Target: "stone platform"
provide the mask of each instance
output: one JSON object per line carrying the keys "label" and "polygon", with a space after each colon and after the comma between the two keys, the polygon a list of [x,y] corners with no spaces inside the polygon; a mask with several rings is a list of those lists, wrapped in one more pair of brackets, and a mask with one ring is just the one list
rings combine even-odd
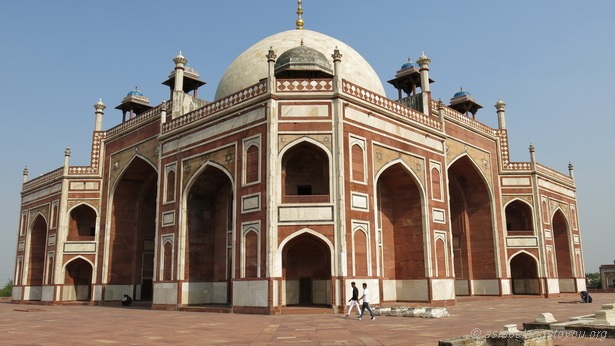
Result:
{"label": "stone platform", "polygon": [[[322,314],[244,315],[229,313],[216,313],[151,310],[138,305],[123,309],[120,305],[94,306],[46,306],[0,303],[0,319],[3,345],[148,345],[163,344],[196,345],[255,345],[288,344],[317,345],[412,345],[416,346],[437,345],[439,341],[464,335],[485,336],[502,330],[504,325],[513,324],[522,329],[523,322],[532,321],[541,313],[549,312],[564,322],[575,316],[591,315],[604,304],[615,302],[615,293],[593,293],[594,304],[561,304],[560,302],[575,299],[577,295],[557,298],[521,297],[458,301],[457,305],[445,307],[451,316],[443,318],[403,318],[378,315],[374,321],[364,318],[361,322],[354,317],[345,318],[342,314]],[[553,345],[603,345],[613,344],[613,339],[585,339],[561,336],[553,338]]]}

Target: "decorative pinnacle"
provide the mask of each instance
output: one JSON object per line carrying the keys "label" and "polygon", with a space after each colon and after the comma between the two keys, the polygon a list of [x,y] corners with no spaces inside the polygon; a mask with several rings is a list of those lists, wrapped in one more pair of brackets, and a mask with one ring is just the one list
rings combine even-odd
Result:
{"label": "decorative pinnacle", "polygon": [[529,149],[530,153],[534,153],[535,151],[535,146],[532,144],[530,144]]}
{"label": "decorative pinnacle", "polygon": [[439,110],[444,108],[444,103],[440,97],[437,102],[438,108]]}
{"label": "decorative pinnacle", "polygon": [[337,46],[336,46],[334,50],[334,53],[330,56],[332,56],[334,62],[340,62],[343,55],[340,52]]}
{"label": "decorative pinnacle", "polygon": [[431,59],[430,59],[426,56],[424,52],[422,52],[421,56],[417,59],[416,63],[420,65],[421,67],[425,66],[423,65],[428,66],[431,61]]}
{"label": "decorative pinnacle", "polygon": [[574,168],[572,162],[570,161],[568,165],[569,172],[570,170],[571,172]]}
{"label": "decorative pinnacle", "polygon": [[298,7],[297,12],[298,18],[296,21],[296,29],[299,30],[303,30],[304,22],[302,18],[303,11],[302,8],[302,0],[298,0]]}
{"label": "decorative pinnacle", "polygon": [[176,65],[185,64],[187,63],[187,59],[183,56],[181,50],[179,53],[173,60],[176,64]]}
{"label": "decorative pinnacle", "polygon": [[71,154],[71,152],[70,147],[66,147],[65,152],[65,156],[70,156]]}
{"label": "decorative pinnacle", "polygon": [[494,106],[498,112],[500,111],[504,111],[506,106],[506,102],[505,104],[501,99],[498,98],[498,100]]}
{"label": "decorative pinnacle", "polygon": [[102,112],[106,107],[102,101],[101,97],[98,102],[93,105],[93,107],[97,110],[95,111],[100,111]]}
{"label": "decorative pinnacle", "polygon": [[266,55],[268,63],[269,62],[275,62],[277,56],[274,51],[272,46],[270,46],[270,48],[267,55]]}
{"label": "decorative pinnacle", "polygon": [[30,173],[29,172],[27,165],[26,167],[24,167],[22,174],[26,176]]}

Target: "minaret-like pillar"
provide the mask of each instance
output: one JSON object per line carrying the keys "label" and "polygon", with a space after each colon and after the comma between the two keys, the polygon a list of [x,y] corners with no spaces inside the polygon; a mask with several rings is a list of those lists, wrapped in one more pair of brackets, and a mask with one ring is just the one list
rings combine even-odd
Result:
{"label": "minaret-like pillar", "polygon": [[28,166],[24,167],[22,174],[22,183],[24,183],[25,184],[28,180],[29,171],[27,167]]}
{"label": "minaret-like pillar", "polygon": [[71,153],[70,147],[66,147],[64,155],[65,155],[64,160],[64,168],[63,166],[64,175],[66,175],[68,174],[69,164],[69,160]]}
{"label": "minaret-like pillar", "polygon": [[166,100],[163,100],[161,104],[161,113],[160,120],[161,124],[164,124],[166,122],[167,108],[167,104]]}
{"label": "minaret-like pillar", "polygon": [[274,93],[276,89],[275,88],[275,64],[277,57],[277,56],[274,51],[272,46],[270,46],[270,48],[267,55],[266,54],[268,65],[268,72],[267,89],[268,87],[270,93]]}
{"label": "minaret-like pillar", "polygon": [[530,162],[532,171],[536,171],[536,165],[535,150],[535,146],[532,144],[531,143],[529,147],[530,157]]}
{"label": "minaret-like pillar", "polygon": [[444,120],[444,113],[443,115],[444,104],[442,100],[440,99],[439,98],[437,103],[438,107],[438,113],[439,119],[442,123]]}
{"label": "minaret-like pillar", "polygon": [[498,100],[494,106],[496,110],[498,117],[498,121],[499,129],[501,130],[505,130],[506,128],[505,113],[506,102],[505,104],[501,99],[498,99]]}
{"label": "minaret-like pillar", "polygon": [[174,91],[183,91],[183,86],[184,74],[185,66],[187,62],[187,59],[182,55],[181,50],[180,52],[173,60],[176,65],[175,70],[175,86]]}
{"label": "minaret-like pillar", "polygon": [[422,94],[421,92],[421,99],[423,112],[428,115],[431,114],[430,109],[431,96],[429,82],[429,64],[431,61],[423,52],[416,62],[419,66],[419,70],[421,83]]}
{"label": "minaret-like pillar", "polygon": [[569,162],[568,167],[570,179],[571,177],[574,181],[574,168],[572,162]]}
{"label": "minaret-like pillar", "polygon": [[332,55],[334,65],[333,73],[334,71],[333,86],[333,90],[337,90],[341,87],[340,83],[339,68],[340,63],[343,56],[340,52],[338,48],[336,46]]}
{"label": "minaret-like pillar", "polygon": [[100,100],[95,104],[93,106],[95,109],[95,131],[101,131],[102,129],[102,124],[105,106],[102,101],[102,99],[98,99]]}
{"label": "minaret-like pillar", "polygon": [[419,64],[420,70],[419,68],[421,83],[421,87],[424,92],[428,92],[430,91],[429,82],[429,65],[431,61],[423,52],[421,56],[417,59],[416,63]]}

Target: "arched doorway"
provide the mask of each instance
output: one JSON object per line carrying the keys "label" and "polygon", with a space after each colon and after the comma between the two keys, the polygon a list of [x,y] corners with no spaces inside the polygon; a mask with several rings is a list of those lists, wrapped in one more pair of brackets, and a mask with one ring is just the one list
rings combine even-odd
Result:
{"label": "arched doorway", "polygon": [[66,264],[65,275],[65,279],[63,291],[63,301],[89,301],[91,297],[92,268],[91,264],[82,258],[77,258]]}
{"label": "arched doorway", "polygon": [[510,260],[510,268],[512,283],[512,293],[516,295],[536,295],[540,294],[540,283],[538,277],[538,264],[534,257],[524,252],[522,252],[513,256]]}
{"label": "arched doorway", "polygon": [[325,305],[330,306],[332,301],[331,290],[331,255],[330,250],[326,244],[320,239],[313,235],[308,233],[303,233],[290,240],[284,247],[282,253],[282,257],[283,279],[285,283],[286,306],[297,305],[306,306]]}
{"label": "arched doorway", "polygon": [[[44,278],[46,251],[47,227],[47,223],[44,217],[39,214],[34,220],[31,227],[28,269],[28,273],[26,285],[33,287],[42,287]],[[27,300],[41,300],[41,291],[32,289],[31,288],[29,297],[23,297]]]}
{"label": "arched doorway", "polygon": [[554,214],[552,220],[553,233],[555,252],[555,261],[557,268],[557,272],[560,290],[560,292],[576,292],[576,285],[573,275],[571,249],[568,235],[569,231],[568,223],[564,215],[559,208]]}
{"label": "arched doorway", "polygon": [[380,263],[382,276],[387,280],[393,280],[396,288],[395,296],[385,296],[384,300],[395,300],[400,301],[417,300],[419,296],[427,296],[426,292],[419,294],[409,289],[404,280],[424,279],[426,274],[425,263],[423,230],[424,226],[421,195],[419,187],[410,173],[401,163],[397,163],[385,169],[378,177],[377,184],[377,209],[378,229],[381,235],[382,243],[382,250],[379,254],[381,258]]}
{"label": "arched doorway", "polygon": [[453,241],[454,264],[456,281],[456,295],[491,294],[497,294],[500,292],[479,292],[475,291],[471,281],[476,280],[497,279],[492,216],[492,205],[488,186],[476,166],[467,156],[463,156],[453,163],[448,170],[450,198],[450,212]]}
{"label": "arched doorway", "polygon": [[191,185],[187,197],[187,233],[186,256],[184,272],[186,281],[190,282],[189,289],[185,294],[185,302],[192,305],[205,304],[232,304],[232,281],[233,273],[232,238],[234,221],[233,216],[233,206],[234,200],[232,183],[228,175],[220,169],[212,165],[208,165],[198,176]]}
{"label": "arched doorway", "polygon": [[114,290],[114,296],[106,298],[112,300],[120,300],[124,294],[128,294],[137,300],[151,300],[153,291],[152,286],[153,279],[157,181],[157,173],[153,166],[140,157],[136,157],[123,173],[114,191],[113,198],[110,242],[109,285],[117,285],[118,289]]}

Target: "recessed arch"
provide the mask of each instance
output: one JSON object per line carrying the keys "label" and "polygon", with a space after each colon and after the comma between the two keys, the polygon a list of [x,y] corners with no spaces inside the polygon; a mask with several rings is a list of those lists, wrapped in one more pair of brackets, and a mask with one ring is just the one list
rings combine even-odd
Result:
{"label": "recessed arch", "polygon": [[486,177],[472,158],[465,153],[455,158],[448,167],[450,206],[450,214],[454,263],[456,283],[459,287],[470,287],[470,280],[479,280],[494,279],[498,278],[497,253],[494,231],[493,212],[493,192],[487,182]]}
{"label": "recessed arch", "polygon": [[533,235],[534,231],[533,208],[528,202],[520,198],[514,198],[506,203],[504,206],[504,210],[506,230],[509,235]]}
{"label": "recessed arch", "polygon": [[541,293],[538,269],[538,259],[532,254],[524,250],[521,250],[510,256],[508,261],[509,269],[511,276],[512,293],[516,295],[537,295]]}
{"label": "recessed arch", "polygon": [[91,293],[93,277],[93,268],[94,266],[90,260],[82,256],[76,256],[65,263],[63,267],[64,277],[62,296],[64,301],[89,301],[91,298]]}
{"label": "recessed arch", "polygon": [[378,254],[379,260],[379,272],[384,276],[394,280],[405,280],[423,278],[427,275],[426,257],[432,242],[425,235],[426,221],[423,216],[426,215],[425,191],[423,186],[413,170],[402,159],[396,159],[384,165],[376,174],[375,194],[376,202],[376,231],[382,243],[382,247]]}
{"label": "recessed arch", "polygon": [[280,260],[281,276],[283,281],[285,305],[331,305],[332,297],[331,281],[333,270],[333,254],[330,242],[316,232],[306,229],[294,233],[285,239],[278,249]]}
{"label": "recessed arch", "polygon": [[[187,304],[209,304],[213,303],[232,304],[232,280],[235,275],[233,258],[235,226],[235,201],[234,190],[235,182],[226,168],[219,164],[211,161],[206,161],[195,173],[188,182],[183,195],[183,217],[184,223],[180,232],[179,242],[180,246],[179,253],[183,260],[178,261],[180,265],[180,274],[186,282],[190,283],[191,288],[184,296]],[[213,287],[218,286],[218,295],[212,295],[206,287]]]}
{"label": "recessed arch", "polygon": [[103,273],[104,277],[110,285],[132,286],[132,296],[139,300],[151,300],[153,295],[153,280],[156,208],[157,199],[158,173],[155,165],[142,155],[136,154],[129,161],[117,177],[110,195],[110,210],[107,227],[109,231],[106,235],[106,249],[107,267]]}
{"label": "recessed arch", "polygon": [[73,206],[68,210],[69,220],[67,239],[69,241],[81,241],[94,240],[98,216],[98,211],[90,203],[82,202]]}
{"label": "recessed arch", "polygon": [[[27,267],[27,285],[32,286],[43,286],[45,268],[48,225],[47,220],[42,213],[37,213],[30,224],[29,231],[29,253]],[[34,300],[40,300],[40,297],[30,297]]]}
{"label": "recessed arch", "polygon": [[558,207],[559,208],[555,208],[551,221],[553,236],[555,261],[557,269],[557,276],[559,280],[560,288],[560,292],[576,292],[573,265],[574,261],[573,257],[572,242],[570,235],[570,224],[562,209]]}
{"label": "recessed arch", "polygon": [[278,163],[281,188],[280,190],[282,203],[330,203],[331,179],[332,174],[331,169],[332,156],[329,149],[320,143],[308,137],[302,137],[288,144],[280,151]]}
{"label": "recessed arch", "polygon": [[[216,169],[223,173],[228,179],[231,185],[231,191],[235,191],[235,187],[236,183],[231,173],[224,166],[212,161],[208,160],[202,164],[186,183],[186,185],[183,191],[181,203],[182,207],[182,214],[181,216],[183,220],[187,220],[188,216],[188,210],[187,212],[190,191],[195,187],[195,184],[203,172],[204,172],[208,169]],[[178,239],[178,254],[180,258],[178,263],[186,263],[186,253],[188,245],[188,226],[187,222],[183,222],[180,227]],[[186,265],[177,267],[178,273],[178,278],[181,280],[187,280]]]}

